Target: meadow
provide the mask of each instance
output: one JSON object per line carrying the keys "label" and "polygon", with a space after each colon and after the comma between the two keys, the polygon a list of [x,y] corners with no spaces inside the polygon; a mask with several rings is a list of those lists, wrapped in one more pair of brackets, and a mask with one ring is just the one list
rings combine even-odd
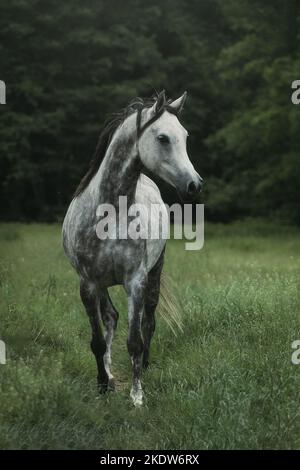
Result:
{"label": "meadow", "polygon": [[151,367],[143,375],[143,385],[146,399],[143,408],[135,409],[129,399],[131,368],[126,346],[127,320],[125,295],[119,287],[110,290],[120,314],[119,326],[113,347],[113,372],[117,379],[117,390],[102,397],[97,396],[95,363],[89,347],[90,327],[78,294],[78,278],[63,254],[59,225],[29,224],[0,224],[0,337],[7,345],[7,363],[0,366],[0,448],[13,449],[300,449],[300,366],[291,364],[292,342],[300,337],[300,229],[265,222],[247,221],[228,225],[206,224],[204,248],[200,251],[185,251],[182,241],[168,241],[165,269],[173,280],[183,308],[183,333],[174,334],[159,315],[152,347]]}

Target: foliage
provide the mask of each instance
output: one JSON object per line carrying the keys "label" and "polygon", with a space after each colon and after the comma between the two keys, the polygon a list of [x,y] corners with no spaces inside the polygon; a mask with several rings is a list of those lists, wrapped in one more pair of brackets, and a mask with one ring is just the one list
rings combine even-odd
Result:
{"label": "foliage", "polygon": [[[168,0],[147,2],[143,0],[92,0],[67,2],[34,0],[12,0],[0,4],[0,78],[7,83],[7,105],[0,107],[0,206],[2,219],[56,220],[61,218],[79,181],[86,170],[97,141],[97,137],[107,114],[119,110],[135,95],[148,96],[164,87],[170,96],[176,97],[187,88],[190,95],[183,120],[190,133],[189,152],[195,165],[206,181],[205,202],[207,216],[215,220],[228,220],[249,215],[281,216],[287,220],[300,223],[299,194],[300,173],[298,159],[300,142],[299,123],[299,108],[290,104],[291,82],[299,77],[299,18],[300,6],[296,0]],[[176,196],[172,189],[162,185],[166,202],[173,202]]]}

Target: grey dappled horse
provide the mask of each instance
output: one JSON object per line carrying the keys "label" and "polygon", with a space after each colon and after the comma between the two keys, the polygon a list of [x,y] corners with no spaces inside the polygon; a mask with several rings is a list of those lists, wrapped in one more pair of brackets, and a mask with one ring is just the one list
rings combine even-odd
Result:
{"label": "grey dappled horse", "polygon": [[[155,310],[159,299],[160,279],[163,263],[166,240],[161,237],[157,239],[101,239],[97,236],[96,227],[99,220],[97,209],[101,204],[112,204],[118,213],[119,207],[119,196],[126,196],[128,207],[137,202],[148,207],[155,203],[162,211],[166,210],[158,188],[154,182],[142,173],[145,168],[176,188],[182,199],[195,196],[201,190],[202,180],[195,170],[188,157],[186,149],[187,132],[178,119],[186,98],[186,92],[176,101],[166,101],[165,95],[162,91],[156,99],[146,101],[138,99],[130,103],[126,109],[104,127],[89,170],[81,182],[69,207],[63,225],[63,243],[65,252],[80,278],[80,295],[88,315],[92,330],[91,349],[95,356],[98,369],[98,382],[101,393],[113,387],[113,377],[110,370],[111,362],[111,346],[118,319],[118,314],[113,305],[108,292],[109,287],[118,284],[124,286],[128,299],[128,316],[129,330],[127,344],[133,367],[133,382],[130,395],[135,405],[142,405],[143,395],[140,379],[142,366],[148,367],[150,343],[155,327]],[[159,212],[151,211],[151,218],[144,222],[152,226],[159,224]],[[105,328],[105,334],[102,333],[101,320]],[[127,230],[128,219],[124,221]]]}

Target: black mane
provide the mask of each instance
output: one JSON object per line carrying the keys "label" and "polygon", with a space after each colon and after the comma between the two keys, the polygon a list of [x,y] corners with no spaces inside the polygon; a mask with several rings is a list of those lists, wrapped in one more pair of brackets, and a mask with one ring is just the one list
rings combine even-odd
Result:
{"label": "black mane", "polygon": [[124,122],[126,118],[138,110],[152,106],[158,97],[154,97],[149,99],[136,98],[129,103],[126,108],[117,113],[115,113],[108,119],[106,121],[100,134],[97,146],[93,156],[90,162],[89,169],[81,181],[74,194],[74,197],[79,196],[86,188],[98,170],[104,158],[107,149],[117,128]]}

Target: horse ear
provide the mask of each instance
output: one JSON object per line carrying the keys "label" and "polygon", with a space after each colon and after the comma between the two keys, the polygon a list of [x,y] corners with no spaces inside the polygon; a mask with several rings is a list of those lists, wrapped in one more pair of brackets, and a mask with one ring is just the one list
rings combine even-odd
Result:
{"label": "horse ear", "polygon": [[182,96],[168,105],[169,107],[173,108],[176,113],[176,114],[180,114],[184,106],[187,96],[187,92],[185,91]]}
{"label": "horse ear", "polygon": [[149,112],[148,116],[152,117],[156,115],[162,108],[166,103],[165,92],[165,90],[162,90],[158,95],[156,100],[152,106],[153,107],[149,108]]}
{"label": "horse ear", "polygon": [[165,94],[165,90],[163,90],[159,93],[155,106],[155,112],[157,113],[161,110],[162,106],[164,106],[166,101]]}

